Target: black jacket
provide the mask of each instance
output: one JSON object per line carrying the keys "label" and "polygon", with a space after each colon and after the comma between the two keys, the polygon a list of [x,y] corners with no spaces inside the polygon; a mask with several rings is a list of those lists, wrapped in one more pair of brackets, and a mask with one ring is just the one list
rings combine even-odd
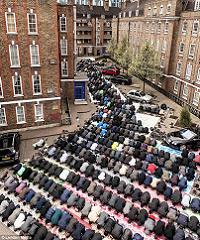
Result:
{"label": "black jacket", "polygon": [[157,211],[160,205],[160,200],[157,198],[153,198],[149,204],[150,205],[148,205],[151,211]]}
{"label": "black jacket", "polygon": [[137,188],[133,191],[132,196],[132,201],[139,201],[142,194],[142,191],[138,188]]}
{"label": "black jacket", "polygon": [[165,230],[165,223],[163,221],[159,220],[156,224],[153,231],[154,231],[154,233],[158,236],[164,235],[163,234]]}
{"label": "black jacket", "polygon": [[114,208],[115,208],[117,212],[122,212],[124,207],[126,203],[125,199],[123,199],[119,197],[118,198],[115,203]]}
{"label": "black jacket", "polygon": [[116,223],[112,218],[108,218],[104,226],[104,229],[106,233],[111,233]]}
{"label": "black jacket", "polygon": [[146,209],[141,209],[139,213],[137,218],[138,224],[139,225],[143,225],[146,220],[147,220],[148,216],[148,211],[147,213]]}

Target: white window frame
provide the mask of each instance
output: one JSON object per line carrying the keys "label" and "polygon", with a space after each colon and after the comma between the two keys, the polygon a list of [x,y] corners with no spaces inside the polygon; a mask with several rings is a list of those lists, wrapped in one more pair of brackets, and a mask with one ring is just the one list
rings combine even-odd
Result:
{"label": "white window frame", "polygon": [[182,26],[182,34],[184,34],[185,35],[187,31],[188,24],[186,20],[184,20]]}
{"label": "white window frame", "polygon": [[166,56],[162,55],[160,61],[160,66],[161,68],[165,68],[165,57]]}
{"label": "white window frame", "polygon": [[[199,25],[199,21],[197,19],[193,22],[192,29],[192,36],[197,36],[198,35]],[[194,30],[195,23],[196,24],[198,24],[197,30]]]}
{"label": "white window frame", "polygon": [[[38,103],[34,105],[35,120],[35,122],[45,121],[44,120],[44,115],[43,104],[39,103]],[[37,106],[41,106],[41,113],[39,114],[37,114]]]}
{"label": "white window frame", "polygon": [[167,6],[166,14],[170,14],[171,13],[171,9],[172,5],[170,2]]}
{"label": "white window frame", "polygon": [[197,73],[196,79],[196,83],[200,83],[200,68],[198,68]]}
{"label": "white window frame", "polygon": [[174,83],[174,87],[173,88],[174,92],[178,93],[176,92],[178,92],[179,84],[178,80],[177,79]]}
{"label": "white window frame", "polygon": [[168,40],[164,39],[162,45],[162,52],[165,52],[167,49],[167,41]]}
{"label": "white window frame", "polygon": [[151,16],[151,7],[148,7],[148,14],[146,15]]}
{"label": "white window frame", "polygon": [[[41,79],[41,75],[40,75],[36,73],[33,75],[32,76],[32,83],[33,91],[33,95],[42,95],[42,90]],[[35,77],[36,75],[39,79],[39,84],[40,92],[35,92]]]}
{"label": "white window frame", "polygon": [[[60,32],[67,32],[67,19],[65,15],[63,13],[61,17],[60,18],[60,22],[59,20],[60,24]],[[62,19],[66,20],[65,21],[65,24],[62,24]],[[62,31],[62,26],[65,26],[65,29],[63,30]]]}
{"label": "white window frame", "polygon": [[[67,43],[67,39],[64,37],[60,39],[60,48],[61,56],[67,56],[68,54],[68,52],[67,49],[68,51],[67,47],[68,49]],[[65,51],[62,50],[66,49],[65,50]],[[63,44],[64,43],[66,44]]]}
{"label": "white window frame", "polygon": [[[31,35],[37,35],[38,33],[38,29],[37,18],[37,14],[32,12],[31,12],[27,14],[28,28],[28,34]],[[30,29],[30,25],[34,23],[30,23],[29,19],[30,21],[29,16],[32,15],[35,17],[35,27],[36,31],[35,32],[31,32]]]}
{"label": "white window frame", "polygon": [[176,67],[176,75],[179,76],[181,75],[182,66],[182,62],[180,61],[178,61]]}
{"label": "white window frame", "polygon": [[[19,68],[20,66],[20,60],[19,53],[19,49],[18,45],[13,42],[15,41],[12,41],[12,44],[9,44],[9,49],[10,63],[10,67],[13,68]],[[11,53],[11,48],[12,46],[16,47],[16,53],[15,51],[16,55],[15,53],[17,60],[18,64],[13,64],[13,61]]]}
{"label": "white window frame", "polygon": [[6,111],[4,107],[0,107],[0,111],[4,111],[3,112],[4,123],[1,123],[0,121],[0,126],[7,126],[7,122]]}
{"label": "white window frame", "polygon": [[[31,66],[34,67],[40,67],[40,56],[39,49],[39,45],[37,45],[33,43],[33,44],[30,45],[30,54]],[[38,59],[38,63],[36,64],[37,63],[33,63],[33,55],[32,48],[33,46],[37,48],[37,53],[38,53],[37,57]]]}
{"label": "white window frame", "polygon": [[158,7],[154,6],[153,11],[153,16],[157,16],[157,8]]}
{"label": "white window frame", "polygon": [[[187,101],[189,90],[189,89],[187,84],[185,84],[182,91],[182,98],[186,99]],[[187,92],[186,90],[187,88]]]}
{"label": "white window frame", "polygon": [[[185,78],[186,80],[190,80],[192,73],[192,64],[191,63],[187,63],[186,67]],[[189,65],[190,67],[190,72],[189,69]],[[189,72],[188,73],[188,71],[189,71]]]}
{"label": "white window frame", "polygon": [[[68,77],[68,66],[68,61],[66,61],[65,58],[62,62],[61,60],[61,76],[64,77]],[[66,67],[67,65],[67,75],[65,74],[63,74],[63,69],[64,71],[63,65],[66,64],[67,64]]]}
{"label": "white window frame", "polygon": [[[5,13],[6,23],[7,34],[17,34],[16,19],[15,13],[11,12],[11,8],[10,11],[9,11]],[[11,32],[9,31],[8,22],[8,18],[6,17],[10,14],[12,14],[14,17],[14,25],[15,31]]]}
{"label": "white window frame", "polygon": [[0,93],[0,98],[4,98],[4,92],[3,91],[2,80],[0,76],[0,91],[1,95]]}
{"label": "white window frame", "polygon": [[[169,22],[167,20],[164,25],[164,34],[168,34],[169,30]],[[166,28],[166,26],[167,26],[167,27]]]}
{"label": "white window frame", "polygon": [[[196,45],[194,44],[190,44],[188,56],[188,58],[193,59],[194,59],[195,51]],[[193,50],[193,52],[190,51]]]}
{"label": "white window frame", "polygon": [[163,12],[164,8],[162,4],[160,7],[160,15],[163,15]]}
{"label": "white window frame", "polygon": [[159,34],[161,31],[161,24],[163,23],[159,22],[158,21],[158,25],[156,26],[158,26],[157,31]]}
{"label": "white window frame", "polygon": [[182,42],[180,42],[179,47],[179,55],[183,55],[184,51],[185,44]]}
{"label": "white window frame", "polygon": [[200,0],[196,0],[195,3],[194,9],[195,11],[199,11],[200,9]]}
{"label": "white window frame", "polygon": [[[12,76],[13,85],[13,89],[14,97],[23,96],[23,88],[21,76],[15,73],[15,76]],[[16,94],[15,89],[15,85],[14,80],[15,82],[15,77],[19,77],[20,83],[21,93],[20,94]]]}
{"label": "white window frame", "polygon": [[[24,106],[18,106],[20,105],[16,106],[16,114],[17,124],[22,124],[26,123],[26,119],[25,110]],[[19,107],[23,109],[22,113],[23,111],[23,115],[24,121],[19,121],[19,118],[18,111],[17,111]]]}
{"label": "white window frame", "polygon": [[[200,92],[197,90],[195,90],[193,95],[193,99],[192,104],[196,106],[198,106],[200,101]],[[195,96],[197,93],[198,97]]]}

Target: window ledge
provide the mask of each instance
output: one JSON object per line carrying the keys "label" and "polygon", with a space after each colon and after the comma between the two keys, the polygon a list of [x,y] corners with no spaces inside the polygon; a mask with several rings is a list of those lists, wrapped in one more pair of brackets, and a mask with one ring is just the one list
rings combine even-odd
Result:
{"label": "window ledge", "polygon": [[194,103],[196,102],[191,103],[196,106],[197,108],[199,104],[198,102]]}
{"label": "window ledge", "polygon": [[24,95],[22,94],[17,94],[19,95],[14,95],[14,97],[24,97]]}
{"label": "window ledge", "polygon": [[3,97],[5,96],[0,96],[1,99],[5,98]]}
{"label": "window ledge", "polygon": [[192,57],[193,56],[188,56],[188,59],[193,60],[194,58],[194,56]]}
{"label": "window ledge", "polygon": [[21,68],[21,66],[19,65],[15,66],[10,66],[10,68],[13,68],[11,69],[16,68]]}
{"label": "window ledge", "polygon": [[42,93],[34,93],[33,96],[38,96],[42,95]]}
{"label": "window ledge", "polygon": [[44,119],[40,119],[42,120],[35,120],[35,122],[44,122]]}
{"label": "window ledge", "polygon": [[19,33],[15,32],[7,32],[7,35],[17,35]]}
{"label": "window ledge", "polygon": [[38,36],[38,35],[37,31],[36,33],[30,33],[29,31],[28,35],[33,36]]}
{"label": "window ledge", "polygon": [[1,127],[5,127],[9,125],[7,124],[0,124]]}
{"label": "window ledge", "polygon": [[26,124],[28,122],[25,121],[23,122],[17,122],[18,125],[22,124]]}
{"label": "window ledge", "polygon": [[41,65],[39,64],[37,65],[31,65],[31,67],[41,67]]}

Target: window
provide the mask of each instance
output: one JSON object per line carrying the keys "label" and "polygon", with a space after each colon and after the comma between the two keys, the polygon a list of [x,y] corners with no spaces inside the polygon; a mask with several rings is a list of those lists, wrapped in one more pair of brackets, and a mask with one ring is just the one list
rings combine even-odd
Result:
{"label": "window", "polygon": [[14,43],[13,41],[11,45],[9,45],[9,47],[10,61],[11,67],[20,67],[19,51],[18,46],[19,45],[14,44]]}
{"label": "window", "polygon": [[159,40],[157,40],[156,45],[156,51],[159,51],[159,49],[160,45],[159,47],[160,43]]}
{"label": "window", "polygon": [[192,34],[193,36],[197,36],[198,32],[199,25],[199,21],[197,20],[195,20],[193,24]]}
{"label": "window", "polygon": [[160,67],[163,68],[165,67],[165,58],[163,54],[161,57],[160,63]]}
{"label": "window", "polygon": [[9,12],[7,12],[5,13],[6,17],[6,21],[7,33],[10,34],[15,34],[17,33],[16,28],[16,24],[15,13]]}
{"label": "window", "polygon": [[187,30],[187,21],[184,21],[182,27],[182,33],[185,34]]}
{"label": "window", "polygon": [[37,34],[37,30],[38,32],[37,27],[37,18],[36,14],[32,13],[29,13],[28,16],[28,30],[29,34]]}
{"label": "window", "polygon": [[164,14],[163,13],[163,5],[161,5],[160,8],[160,15]]}
{"label": "window", "polygon": [[177,64],[176,71],[176,75],[180,76],[181,74],[182,63],[179,61]]}
{"label": "window", "polygon": [[167,10],[166,14],[170,14],[171,12],[171,5],[170,2],[167,6]]}
{"label": "window", "polygon": [[131,17],[132,13],[132,11],[129,11],[129,17]]}
{"label": "window", "polygon": [[177,79],[174,84],[174,91],[177,92],[178,90],[178,84],[179,86]]}
{"label": "window", "polygon": [[164,28],[164,33],[168,33],[169,28],[169,24],[166,20]]}
{"label": "window", "polygon": [[7,124],[6,116],[5,109],[6,108],[0,108],[0,126],[6,126]]}
{"label": "window", "polygon": [[33,45],[30,45],[30,52],[31,62],[31,66],[40,66],[39,51],[39,46],[34,44],[33,42]]}
{"label": "window", "polygon": [[67,31],[66,24],[66,18],[63,14],[61,18],[60,16],[60,31],[62,32],[66,32]]}
{"label": "window", "polygon": [[190,80],[191,75],[192,71],[192,67],[191,63],[188,63],[186,69],[186,75],[185,76],[186,80]]}
{"label": "window", "polygon": [[162,50],[164,53],[167,49],[167,41],[165,40],[163,40]]}
{"label": "window", "polygon": [[151,31],[153,34],[155,31],[155,24],[156,23],[152,22],[152,26]]}
{"label": "window", "polygon": [[67,77],[68,75],[68,64],[66,60],[65,60],[61,62],[61,73],[62,77]]}
{"label": "window", "polygon": [[64,56],[68,55],[67,54],[67,40],[64,38],[60,40],[60,41],[61,55]]}
{"label": "window", "polygon": [[153,16],[156,16],[157,14],[157,7],[155,6],[153,10]]}
{"label": "window", "polygon": [[189,52],[189,56],[187,56],[191,59],[195,58],[194,57],[195,51],[195,44],[190,44]]}
{"label": "window", "polygon": [[179,46],[179,54],[181,54],[182,55],[184,51],[184,43],[182,41]]}
{"label": "window", "polygon": [[188,93],[188,86],[186,84],[183,88],[182,94],[183,96],[183,98],[187,99]]}
{"label": "window", "polygon": [[146,27],[146,32],[150,31],[149,30],[149,22],[147,22]]}
{"label": "window", "polygon": [[157,28],[158,32],[159,34],[161,30],[161,22],[158,22],[158,30]]}
{"label": "window", "polygon": [[3,98],[3,90],[1,76],[0,79],[0,98]]}
{"label": "window", "polygon": [[22,85],[21,76],[19,76],[16,72],[14,77],[13,75],[13,82],[14,96],[22,96],[23,94]]}
{"label": "window", "polygon": [[193,104],[197,106],[199,105],[200,99],[200,92],[196,91],[194,93],[193,100]]}
{"label": "window", "polygon": [[33,93],[34,95],[38,95],[42,94],[41,81],[41,76],[37,74],[37,71],[33,76],[32,74],[33,88]]}
{"label": "window", "polygon": [[148,10],[148,14],[150,17],[151,13],[151,7],[149,7]]}
{"label": "window", "polygon": [[43,121],[44,120],[43,109],[43,104],[35,104],[35,121]]}
{"label": "window", "polygon": [[200,67],[197,72],[196,82],[200,83]]}
{"label": "window", "polygon": [[25,123],[25,115],[24,106],[18,106],[17,105],[16,110],[17,124],[21,124]]}
{"label": "window", "polygon": [[200,10],[200,0],[196,0],[195,3],[194,11],[195,10],[196,11]]}

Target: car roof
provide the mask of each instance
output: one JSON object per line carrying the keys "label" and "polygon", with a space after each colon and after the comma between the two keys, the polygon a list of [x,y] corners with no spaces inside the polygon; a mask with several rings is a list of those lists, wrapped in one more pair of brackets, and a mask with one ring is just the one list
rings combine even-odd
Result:
{"label": "car roof", "polygon": [[8,132],[10,133],[6,133],[0,134],[0,149],[3,149],[13,147],[14,141],[15,136],[20,134],[17,132]]}

